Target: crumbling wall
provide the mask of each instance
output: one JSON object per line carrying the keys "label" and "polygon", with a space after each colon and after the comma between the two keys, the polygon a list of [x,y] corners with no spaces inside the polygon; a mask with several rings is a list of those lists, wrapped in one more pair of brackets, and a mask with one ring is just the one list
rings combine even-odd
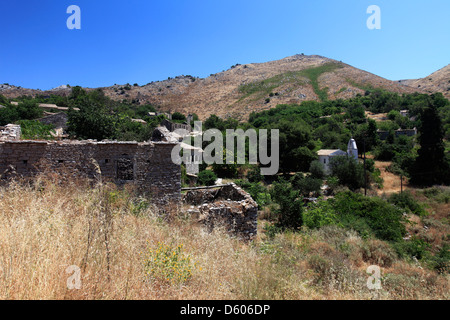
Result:
{"label": "crumbling wall", "polygon": [[20,125],[9,124],[3,127],[0,127],[0,141],[5,141],[9,140],[12,141],[16,141],[20,140],[21,136],[21,129]]}
{"label": "crumbling wall", "polygon": [[113,181],[119,185],[132,184],[136,186],[139,192],[149,195],[155,203],[179,202],[181,197],[181,170],[179,165],[174,164],[171,158],[171,151],[175,144],[165,143],[146,143],[128,142],[64,141],[5,141],[0,143],[0,178],[4,180],[14,176],[31,177],[40,172],[57,172],[68,178],[73,177],[84,177],[92,179],[101,179],[105,181]]}
{"label": "crumbling wall", "polygon": [[224,227],[229,233],[245,240],[253,240],[257,234],[257,215],[258,207],[257,203],[253,200],[249,194],[234,184],[230,184],[216,189],[194,190],[187,192],[183,199],[185,203],[197,206],[199,214],[199,221],[211,231],[218,226]]}

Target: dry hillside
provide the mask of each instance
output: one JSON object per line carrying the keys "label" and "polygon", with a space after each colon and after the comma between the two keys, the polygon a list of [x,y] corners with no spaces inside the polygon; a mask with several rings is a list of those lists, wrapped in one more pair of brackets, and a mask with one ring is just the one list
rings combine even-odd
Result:
{"label": "dry hillside", "polygon": [[450,64],[443,68],[422,79],[402,80],[399,82],[413,88],[416,88],[420,90],[424,90],[428,93],[440,92],[443,93],[446,98],[450,99]]}
{"label": "dry hillside", "polygon": [[[283,103],[300,103],[306,100],[349,98],[359,93],[363,94],[367,88],[383,88],[395,92],[411,93],[416,91],[425,92],[426,86],[408,86],[403,82],[394,82],[335,60],[320,56],[296,55],[279,60],[262,63],[254,63],[243,65],[236,65],[227,70],[212,75],[206,78],[198,78],[190,76],[182,76],[162,81],[152,82],[144,86],[118,85],[102,88],[108,96],[116,100],[133,100],[140,104],[151,103],[159,106],[165,111],[188,113],[197,113],[202,120],[212,114],[216,114],[222,117],[232,116],[239,119],[246,119],[251,112],[269,109]],[[1,86],[0,93],[11,98],[23,95],[47,94],[51,93],[65,95],[70,94],[70,89],[64,88],[58,88],[47,92],[11,86]],[[444,70],[442,78],[448,79],[448,71]],[[441,81],[441,76],[432,77],[437,82]]]}

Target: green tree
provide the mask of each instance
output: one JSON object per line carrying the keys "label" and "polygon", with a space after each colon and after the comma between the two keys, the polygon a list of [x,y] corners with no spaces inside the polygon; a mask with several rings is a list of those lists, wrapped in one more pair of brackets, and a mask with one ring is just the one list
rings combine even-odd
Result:
{"label": "green tree", "polygon": [[345,156],[339,156],[331,158],[330,163],[330,167],[332,175],[337,177],[340,183],[354,190],[364,187],[364,169],[363,165],[358,163],[355,159]]}
{"label": "green tree", "polygon": [[443,140],[444,134],[441,118],[439,116],[437,107],[433,100],[429,99],[427,107],[422,110],[420,118],[421,118],[421,123],[418,129],[419,133],[418,140],[420,144],[420,148],[418,151],[418,155],[412,168],[410,173],[411,179],[411,183],[423,186],[432,186],[433,184],[448,183],[449,181],[449,169],[448,164],[445,160],[445,149]]}
{"label": "green tree", "polygon": [[323,163],[322,163],[319,161],[316,160],[312,162],[309,169],[309,173],[310,172],[312,177],[318,179],[324,179],[325,175],[325,171]]}
{"label": "green tree", "polygon": [[293,189],[291,184],[281,177],[278,181],[274,182],[270,193],[272,200],[276,202],[279,206],[275,213],[277,220],[277,226],[283,229],[287,229],[296,230],[302,226],[302,222],[303,203],[301,199],[299,199],[299,192]]}
{"label": "green tree", "polygon": [[119,119],[118,115],[114,114],[111,109],[111,103],[101,90],[96,90],[86,95],[83,90],[76,87],[73,88],[71,97],[75,100],[74,104],[80,109],[77,111],[71,106],[68,113],[68,133],[81,139],[93,139],[100,140],[117,138],[119,132],[118,127]]}
{"label": "green tree", "polygon": [[306,197],[310,196],[311,193],[315,196],[319,195],[321,186],[322,186],[322,180],[310,176],[306,176],[302,173],[297,173],[292,177],[291,182],[293,188],[299,191],[299,194]]}

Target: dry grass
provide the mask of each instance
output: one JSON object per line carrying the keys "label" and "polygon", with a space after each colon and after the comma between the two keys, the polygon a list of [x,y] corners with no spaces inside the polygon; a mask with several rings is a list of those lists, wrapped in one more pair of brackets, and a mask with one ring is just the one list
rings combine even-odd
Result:
{"label": "dry grass", "polygon": [[[389,161],[375,161],[375,168],[380,170],[381,175],[380,176],[383,180],[383,189],[377,189],[377,194],[380,195],[384,194],[388,195],[394,193],[399,193],[401,190],[401,180],[400,176],[393,174],[386,169],[393,163]],[[403,176],[403,190],[410,189],[407,178]]]}
{"label": "dry grass", "polygon": [[[354,234],[339,230],[323,230],[292,234],[280,234],[271,240],[260,234],[255,242],[247,244],[230,237],[220,230],[207,234],[191,218],[178,214],[174,206],[170,222],[158,214],[158,209],[147,205],[144,199],[137,200],[132,197],[132,190],[118,190],[115,186],[107,185],[90,186],[82,182],[72,182],[64,187],[52,180],[40,178],[34,184],[14,183],[0,189],[0,299],[239,299],[370,299],[374,298],[399,299],[420,297],[427,299],[448,299],[448,284],[445,277],[399,262],[393,264],[389,259],[389,272],[396,275],[389,284],[393,293],[384,290],[375,294],[366,287],[367,275],[364,271],[373,259],[386,259],[382,244],[374,243],[365,246],[365,241]],[[145,268],[145,251],[158,248],[159,242],[174,247],[182,245],[183,255],[188,256],[196,265],[187,281],[180,283],[173,283],[157,277],[147,276]],[[81,269],[81,289],[68,290],[67,281],[73,273],[66,273],[66,269],[73,264]],[[418,278],[413,275],[415,269],[424,275]],[[420,285],[423,278],[427,283],[426,290]]]}

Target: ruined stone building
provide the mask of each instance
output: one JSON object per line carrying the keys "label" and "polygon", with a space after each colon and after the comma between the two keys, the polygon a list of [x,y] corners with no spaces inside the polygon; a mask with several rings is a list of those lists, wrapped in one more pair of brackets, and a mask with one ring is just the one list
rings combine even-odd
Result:
{"label": "ruined stone building", "polygon": [[104,141],[100,142],[92,141],[42,141],[8,140],[0,142],[0,176],[3,181],[14,176],[31,177],[40,172],[58,172],[76,177],[100,178],[104,181],[111,181],[121,185],[129,183],[135,185],[139,191],[146,194],[156,203],[180,202],[181,192],[181,173],[180,166],[175,164],[171,160],[171,152],[176,143],[162,143],[148,142],[144,143],[130,142]]}
{"label": "ruined stone building", "polygon": [[192,130],[192,128],[189,124],[185,123],[184,124],[178,123],[173,122],[166,119],[164,119],[161,124],[163,126],[167,128],[170,132],[174,132],[176,130],[186,130],[187,132],[191,132]]}
{"label": "ruined stone building", "polygon": [[[405,135],[409,137],[415,136],[418,133],[417,128],[412,128],[414,129],[398,129],[394,131],[394,135],[397,137],[402,136],[400,135]],[[383,141],[387,139],[389,135],[389,131],[386,131],[380,130],[378,128],[377,132],[379,139]]]}
{"label": "ruined stone building", "polygon": [[[134,185],[139,193],[149,198],[151,202],[161,206],[174,203],[181,204],[181,166],[176,164],[172,160],[172,152],[175,146],[179,146],[180,142],[169,134],[166,128],[158,128],[154,134],[155,141],[142,143],[134,142],[103,141],[99,142],[93,140],[81,141],[70,140],[52,141],[20,140],[20,126],[14,125],[9,125],[0,129],[0,182],[7,182],[12,178],[32,178],[41,173],[58,173],[63,179],[84,178],[105,182],[109,181],[121,185],[130,184]],[[245,240],[253,240],[257,233],[257,219],[258,205],[249,194],[234,184],[230,184],[214,190],[192,190],[185,195],[184,202],[193,208],[198,207],[194,210],[199,216],[199,221],[210,230],[222,226],[231,234]]]}
{"label": "ruined stone building", "polygon": [[190,210],[199,214],[199,222],[211,231],[217,227],[224,227],[228,233],[244,240],[252,240],[256,238],[257,232],[257,223],[258,205],[249,194],[235,184],[231,183],[214,189],[198,190],[192,190],[186,193],[182,200],[187,204],[193,205]]}

